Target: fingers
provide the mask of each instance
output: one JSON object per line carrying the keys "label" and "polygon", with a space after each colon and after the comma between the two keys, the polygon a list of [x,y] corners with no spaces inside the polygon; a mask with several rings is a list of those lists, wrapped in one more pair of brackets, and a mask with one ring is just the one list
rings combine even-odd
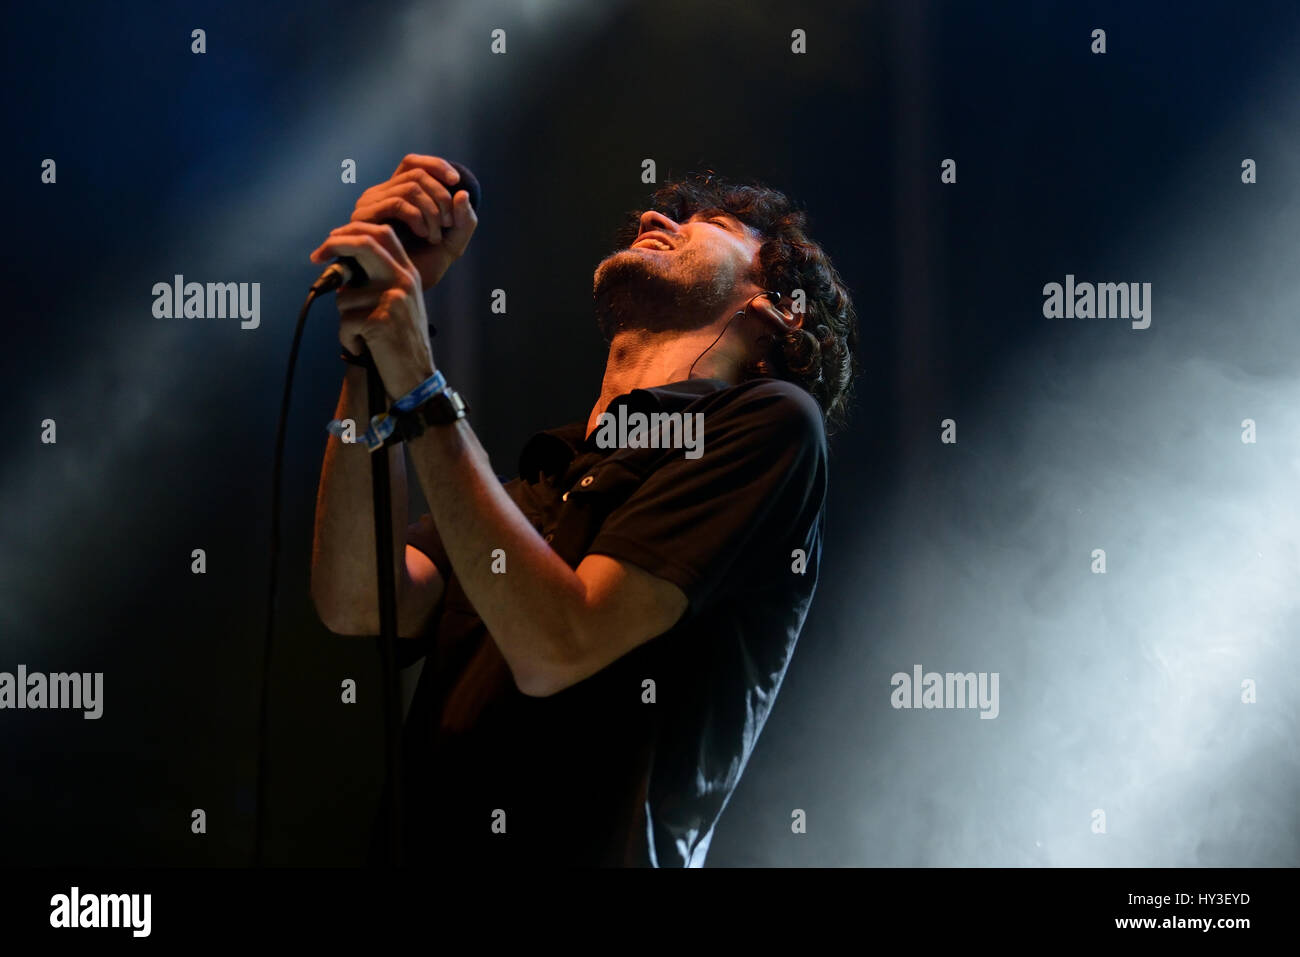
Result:
{"label": "fingers", "polygon": [[382,189],[393,184],[413,181],[421,184],[432,198],[437,202],[443,214],[442,227],[449,228],[453,225],[451,214],[451,195],[447,188],[456,186],[460,181],[460,173],[447,161],[439,157],[408,153],[399,164],[390,180],[378,188]]}
{"label": "fingers", "polygon": [[[451,262],[463,255],[479,222],[466,190],[455,188],[462,178],[454,166],[439,157],[411,154],[404,158],[390,179],[365,190],[358,199],[348,225],[332,232],[326,242],[311,253],[312,262],[322,262],[339,255],[355,257],[370,279],[381,285],[396,283],[406,286],[408,277],[418,287],[430,288],[442,278]],[[404,248],[392,229],[400,223],[423,242]],[[411,257],[420,264],[417,270]]]}
{"label": "fingers", "polygon": [[441,215],[436,205],[426,196],[422,195],[408,199],[396,195],[363,204],[360,200],[351,217],[352,222],[383,224],[393,221],[403,222],[417,236],[432,243],[439,243],[442,238]]}
{"label": "fingers", "polygon": [[332,231],[327,239],[310,254],[311,262],[318,263],[340,256],[351,256],[360,264],[371,281],[380,285],[397,285],[407,289],[413,288],[418,281],[418,274],[392,228],[388,226],[364,222],[353,222]]}
{"label": "fingers", "polygon": [[419,154],[408,154],[402,160],[394,172],[393,177],[413,169],[420,169],[425,171],[449,186],[454,186],[460,182],[459,172],[447,161],[439,157]]}
{"label": "fingers", "polygon": [[426,170],[417,168],[404,172],[389,182],[411,184],[432,200],[441,215],[440,225],[445,228],[451,228],[454,224],[452,213],[452,193],[448,186],[431,175]]}
{"label": "fingers", "polygon": [[414,233],[433,243],[441,240],[441,232],[454,226],[453,204],[451,195],[447,188],[423,169],[411,169],[363,192],[352,215],[353,221],[383,222],[386,218],[398,219],[408,225]]}

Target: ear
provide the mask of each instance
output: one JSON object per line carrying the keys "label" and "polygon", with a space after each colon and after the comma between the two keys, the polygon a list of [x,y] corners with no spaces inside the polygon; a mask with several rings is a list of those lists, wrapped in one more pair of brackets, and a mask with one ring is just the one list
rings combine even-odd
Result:
{"label": "ear", "polygon": [[778,324],[786,330],[801,328],[804,316],[794,314],[791,310],[778,302],[774,302],[768,297],[764,296],[753,300],[753,308],[761,313],[770,321]]}

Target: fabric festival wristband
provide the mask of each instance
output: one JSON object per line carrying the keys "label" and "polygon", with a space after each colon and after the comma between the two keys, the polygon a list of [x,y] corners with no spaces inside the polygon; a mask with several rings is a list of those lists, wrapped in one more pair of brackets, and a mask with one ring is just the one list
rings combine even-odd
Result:
{"label": "fabric festival wristband", "polygon": [[[390,412],[409,412],[417,408],[434,396],[446,390],[447,383],[440,369],[406,395],[395,401]],[[369,451],[373,453],[384,446],[392,435],[398,424],[395,416],[388,413],[384,413],[371,418],[371,427],[364,436]]]}
{"label": "fabric festival wristband", "polygon": [[393,407],[399,411],[411,411],[438,393],[444,391],[447,386],[445,378],[440,370],[439,370],[407,394],[394,402]]}
{"label": "fabric festival wristband", "polygon": [[[396,419],[385,413],[371,418],[371,426],[362,437],[368,448],[372,453],[383,446],[396,429]],[[344,421],[335,419],[327,423],[326,431],[330,434],[341,439],[345,438],[349,427]]]}
{"label": "fabric festival wristband", "polygon": [[[407,394],[396,401],[392,408],[397,411],[411,411],[447,388],[445,377],[439,370]],[[364,435],[364,441],[372,452],[383,446],[396,428],[396,418],[386,413],[382,413],[371,418],[371,426]],[[341,420],[331,420],[326,427],[328,433],[341,439],[347,428]]]}

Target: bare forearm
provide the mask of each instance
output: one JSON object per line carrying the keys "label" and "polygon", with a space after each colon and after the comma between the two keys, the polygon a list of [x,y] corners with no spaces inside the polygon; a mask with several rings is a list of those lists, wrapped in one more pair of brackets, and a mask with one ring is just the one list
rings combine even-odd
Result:
{"label": "bare forearm", "polygon": [[[369,280],[361,286],[346,285],[336,291],[340,343],[352,352],[369,351],[383,379],[390,401],[408,393],[432,372],[423,295],[464,252],[478,222],[467,190],[451,191],[460,180],[460,171],[442,158],[412,154],[405,157],[389,180],[362,193],[347,225],[336,228],[309,257],[317,264],[342,255],[355,258]],[[365,633],[378,631],[377,587],[369,454],[364,445],[345,445],[331,436],[319,487],[313,560],[312,594],[323,619]],[[394,563],[397,574],[398,634],[409,637],[420,633],[439,603],[444,583],[434,563],[419,550],[406,544],[407,508],[403,452],[399,446],[388,452],[392,481]],[[363,369],[349,367],[336,418],[352,418],[362,430],[371,410],[365,407],[366,377]],[[400,221],[425,241],[417,244],[418,270],[389,222]]]}
{"label": "bare forearm", "polygon": [[585,599],[585,586],[572,569],[548,546],[504,490],[466,419],[452,425],[433,427],[409,443],[413,465],[424,490],[443,544],[465,593],[499,647],[521,689],[528,693],[537,676],[573,657],[575,625]]}
{"label": "bare forearm", "polygon": [[[311,592],[318,612],[327,626],[344,633],[377,634],[379,629],[370,453],[361,438],[369,419],[366,397],[366,371],[360,367],[348,367],[335,416],[355,422],[358,442],[346,444],[333,435],[328,440],[317,497],[312,565]],[[405,533],[407,522],[407,479],[400,445],[383,453],[389,456],[392,495],[394,560],[399,594],[405,585]]]}

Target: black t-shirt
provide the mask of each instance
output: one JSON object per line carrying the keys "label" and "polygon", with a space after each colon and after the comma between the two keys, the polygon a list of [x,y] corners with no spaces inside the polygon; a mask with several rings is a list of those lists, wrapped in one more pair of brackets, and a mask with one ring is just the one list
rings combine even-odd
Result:
{"label": "black t-shirt", "polygon": [[407,540],[434,560],[447,586],[421,638],[398,641],[402,665],[426,658],[403,733],[405,859],[413,865],[700,866],[716,823],[737,782],[771,708],[816,587],[827,476],[827,447],[820,410],[808,392],[782,380],[757,379],[732,387],[718,380],[695,379],[632,392],[615,399],[608,411],[703,414],[702,454],[691,458],[683,448],[600,448],[581,422],[535,434],[522,451],[519,476],[504,487],[526,517],[572,568],[589,552],[622,559],[681,587],[689,608],[673,629],[629,652],[593,676],[544,699],[519,693],[497,647],[463,592],[429,514],[410,527]]}

